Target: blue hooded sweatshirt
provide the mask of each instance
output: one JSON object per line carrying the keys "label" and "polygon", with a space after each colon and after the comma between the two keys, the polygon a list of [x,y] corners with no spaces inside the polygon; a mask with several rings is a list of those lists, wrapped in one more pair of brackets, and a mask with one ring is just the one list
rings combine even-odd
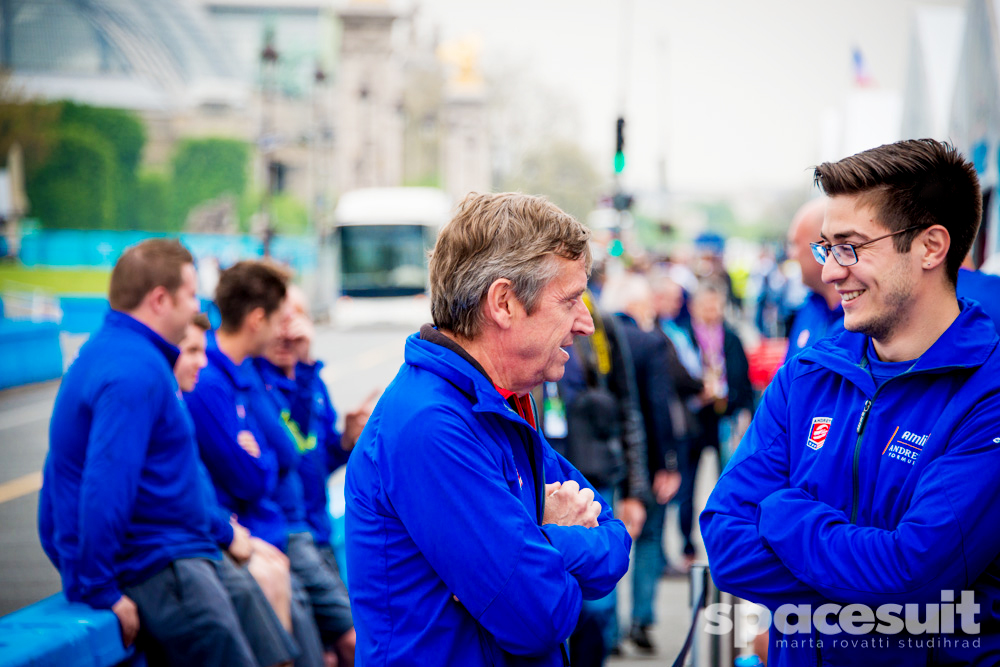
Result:
{"label": "blue hooded sweatshirt", "polygon": [[265,384],[280,391],[282,403],[282,417],[294,437],[300,457],[297,470],[302,489],[302,500],[306,521],[317,545],[329,545],[332,535],[332,523],[329,512],[329,501],[327,487],[329,475],[348,461],[349,453],[341,448],[341,435],[336,429],[337,416],[327,388],[320,375],[323,365],[320,360],[310,364],[297,363],[294,380],[289,379],[274,366],[265,360],[255,360]]}
{"label": "blue hooded sweatshirt", "polygon": [[286,377],[282,371],[265,358],[254,358],[248,372],[253,373],[251,408],[262,429],[268,447],[275,452],[278,465],[278,479],[274,496],[285,517],[289,533],[309,532],[309,527],[306,521],[303,484],[299,472],[303,453],[308,444],[291,418],[290,400],[295,398],[296,390],[295,380]]}
{"label": "blue hooded sweatshirt", "polygon": [[[200,453],[216,491],[219,503],[228,511],[237,515],[238,520],[254,535],[283,550],[287,542],[287,524],[274,495],[278,478],[278,460],[275,451],[268,446],[264,431],[252,406],[255,391],[252,365],[238,367],[219,349],[214,336],[209,335],[207,351],[208,365],[203,369],[193,392],[184,396],[194,422]],[[239,445],[240,432],[251,433],[259,448],[259,456],[253,456]]]}
{"label": "blue hooded sweatshirt", "polygon": [[[606,596],[627,570],[631,539],[605,502],[596,529],[542,525],[545,483],[571,479],[590,489],[588,482],[512,409],[486,376],[456,352],[413,334],[405,344],[405,363],[379,401],[348,462],[346,485],[346,551],[357,640],[357,665],[564,665],[562,645],[576,625],[582,600]],[[519,464],[528,451],[534,453],[529,465]]]}
{"label": "blue hooded sweatshirt", "polygon": [[184,407],[172,367],[179,353],[176,347],[127,314],[113,310],[107,314],[103,327],[83,346],[78,357],[64,377],[55,402],[50,425],[50,448],[45,462],[39,508],[39,532],[43,548],[61,574],[67,599],[109,609],[122,595],[121,588],[141,583],[178,558],[219,558],[212,532],[211,499],[203,479],[192,423]]}
{"label": "blue hooded sweatshirt", "polygon": [[1000,465],[1000,344],[993,323],[975,303],[960,300],[961,314],[935,343],[901,373],[877,386],[870,373],[869,337],[850,332],[824,339],[783,366],[765,393],[749,430],[722,475],[701,516],[701,527],[717,587],[775,610],[786,603],[811,605],[860,603],[877,610],[883,605],[959,603],[962,591],[974,591],[979,634],[965,634],[956,619],[954,634],[905,634],[890,618],[903,619],[902,608],[884,607],[877,623],[860,626],[861,633],[844,634],[816,623],[780,631],[772,626],[769,665],[837,665],[996,664],[1000,649],[1000,534],[995,525],[1000,512],[1000,486],[994,476]]}

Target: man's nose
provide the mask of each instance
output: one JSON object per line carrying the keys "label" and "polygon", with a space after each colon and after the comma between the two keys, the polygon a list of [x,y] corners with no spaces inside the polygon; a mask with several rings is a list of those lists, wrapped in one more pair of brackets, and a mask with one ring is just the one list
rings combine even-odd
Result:
{"label": "man's nose", "polygon": [[594,333],[595,329],[593,319],[582,299],[577,307],[582,309],[577,318],[573,332],[575,335],[588,336]]}
{"label": "man's nose", "polygon": [[848,272],[847,268],[842,266],[836,261],[831,253],[827,256],[826,261],[822,267],[821,278],[824,283],[831,284],[841,281],[847,276]]}

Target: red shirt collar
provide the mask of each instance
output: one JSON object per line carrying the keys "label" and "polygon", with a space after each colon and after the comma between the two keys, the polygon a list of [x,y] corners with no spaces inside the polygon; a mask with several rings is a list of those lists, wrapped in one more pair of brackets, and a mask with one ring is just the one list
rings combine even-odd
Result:
{"label": "red shirt collar", "polygon": [[515,393],[498,385],[494,385],[503,398],[514,407],[519,415],[533,428],[537,429],[533,413],[530,394],[527,394],[522,397],[518,397]]}

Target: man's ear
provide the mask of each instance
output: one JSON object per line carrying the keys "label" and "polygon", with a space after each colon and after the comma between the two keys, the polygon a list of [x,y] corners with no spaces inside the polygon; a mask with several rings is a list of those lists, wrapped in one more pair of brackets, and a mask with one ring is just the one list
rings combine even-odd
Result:
{"label": "man's ear", "polygon": [[173,297],[169,291],[164,286],[160,285],[153,288],[144,298],[149,309],[156,315],[160,315],[173,307]]}
{"label": "man's ear", "polygon": [[488,289],[483,306],[483,311],[487,320],[493,322],[501,329],[509,329],[513,321],[515,309],[521,307],[513,292],[511,280],[504,278],[500,278],[493,282]]}
{"label": "man's ear", "polygon": [[940,225],[933,225],[923,232],[919,241],[922,247],[917,249],[922,251],[920,255],[922,269],[933,269],[946,262],[948,251],[950,247],[950,235],[946,228]]}
{"label": "man's ear", "polygon": [[263,307],[256,307],[247,314],[244,321],[244,327],[250,328],[253,331],[257,331],[266,317],[265,312]]}

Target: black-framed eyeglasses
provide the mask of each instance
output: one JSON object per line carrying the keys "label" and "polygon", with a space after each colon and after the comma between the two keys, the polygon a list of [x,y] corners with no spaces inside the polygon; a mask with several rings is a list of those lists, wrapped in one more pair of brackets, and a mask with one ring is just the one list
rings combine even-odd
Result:
{"label": "black-framed eyeglasses", "polygon": [[910,231],[926,227],[926,225],[917,225],[873,239],[861,244],[839,244],[829,245],[819,242],[810,243],[810,248],[815,259],[821,265],[825,265],[828,256],[832,254],[836,262],[841,266],[845,267],[857,264],[858,260],[856,250],[872,244],[878,241]]}

